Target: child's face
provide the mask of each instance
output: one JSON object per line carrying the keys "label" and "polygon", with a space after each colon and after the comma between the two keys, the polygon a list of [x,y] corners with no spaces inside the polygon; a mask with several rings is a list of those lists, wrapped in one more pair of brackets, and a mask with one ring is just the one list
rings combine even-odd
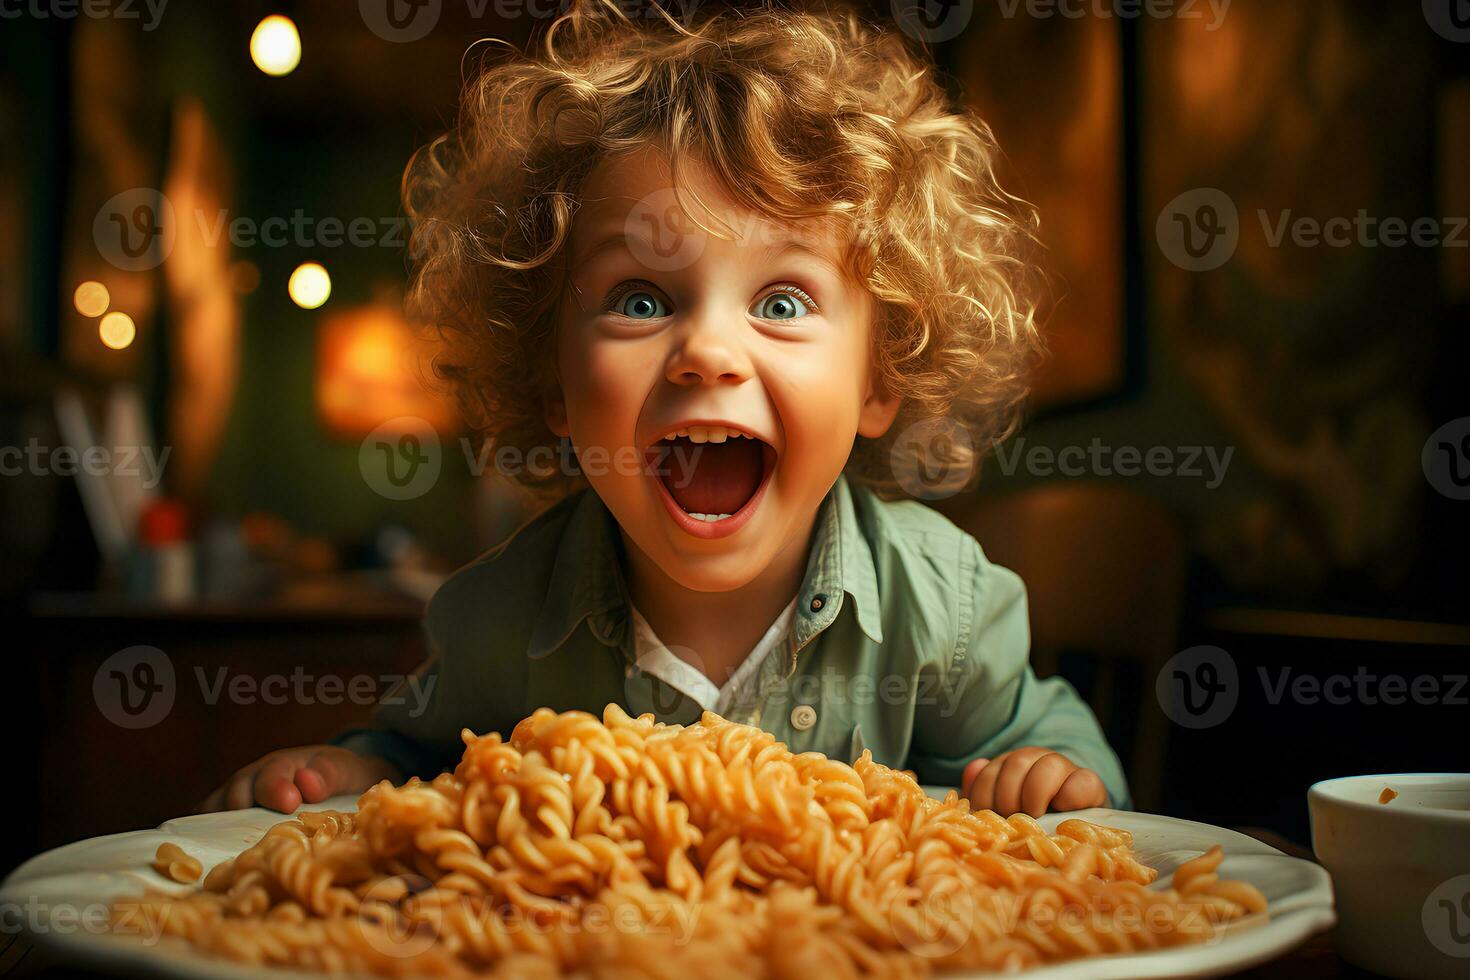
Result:
{"label": "child's face", "polygon": [[[559,394],[548,404],[547,421],[555,433],[571,437],[590,483],[618,520],[627,539],[681,586],[700,591],[735,590],[756,579],[784,550],[805,546],[817,508],[847,462],[856,435],[879,437],[893,421],[898,401],[874,393],[871,366],[872,303],[867,291],[844,274],[840,244],[810,221],[778,226],[736,208],[706,171],[696,169],[687,179],[736,241],[703,233],[676,205],[664,158],[651,150],[607,160],[590,174],[572,232],[568,289],[558,321]],[[700,431],[709,426],[728,426],[732,433]],[[723,228],[701,213],[702,224]]]}

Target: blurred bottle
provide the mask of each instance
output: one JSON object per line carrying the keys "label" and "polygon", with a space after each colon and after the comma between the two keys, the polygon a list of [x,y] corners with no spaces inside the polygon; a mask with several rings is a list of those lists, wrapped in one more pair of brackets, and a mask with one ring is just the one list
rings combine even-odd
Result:
{"label": "blurred bottle", "polygon": [[165,603],[181,603],[193,600],[197,594],[195,548],[189,538],[187,512],[181,502],[168,498],[158,497],[146,503],[140,515],[138,545],[131,584],[135,592]]}

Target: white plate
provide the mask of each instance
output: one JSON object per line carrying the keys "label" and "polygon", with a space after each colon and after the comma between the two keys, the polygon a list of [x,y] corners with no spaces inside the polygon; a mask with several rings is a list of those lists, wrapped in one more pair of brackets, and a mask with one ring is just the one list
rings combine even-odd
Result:
{"label": "white plate", "polygon": [[[106,904],[115,898],[140,892],[144,886],[185,891],[189,888],[166,881],[149,867],[159,844],[174,840],[208,868],[259,840],[267,828],[285,818],[277,812],[259,809],[182,817],[154,829],[85,840],[44,853],[19,867],[0,888],[7,930],[19,919],[42,949],[58,960],[124,973],[237,980],[244,977],[305,977],[297,971],[248,969],[167,943],[144,947],[132,939],[105,934],[88,924],[105,921]],[[1142,980],[1146,978],[1211,977],[1240,971],[1285,953],[1334,922],[1332,890],[1327,872],[1311,862],[1292,858],[1252,838],[1222,828],[1150,814],[1099,809],[1047,816],[1040,822],[1050,830],[1064,819],[1075,817],[1131,831],[1138,858],[1159,870],[1164,882],[1180,864],[1219,842],[1227,853],[1220,873],[1255,884],[1270,900],[1269,920],[1241,920],[1212,943],[1143,953],[1092,958],[1034,970],[1023,975],[1030,980]],[[340,797],[306,809],[355,809],[355,798]]]}

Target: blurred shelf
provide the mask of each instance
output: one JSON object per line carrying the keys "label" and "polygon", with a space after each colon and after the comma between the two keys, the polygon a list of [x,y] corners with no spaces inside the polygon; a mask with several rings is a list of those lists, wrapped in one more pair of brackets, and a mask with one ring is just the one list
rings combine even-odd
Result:
{"label": "blurred shelf", "polygon": [[34,619],[43,621],[78,620],[166,621],[184,623],[237,624],[390,624],[394,625],[413,624],[422,618],[425,606],[421,600],[391,591],[333,582],[293,588],[276,595],[258,598],[200,599],[182,603],[168,603],[142,598],[91,592],[63,592],[37,593],[30,598],[29,611]]}

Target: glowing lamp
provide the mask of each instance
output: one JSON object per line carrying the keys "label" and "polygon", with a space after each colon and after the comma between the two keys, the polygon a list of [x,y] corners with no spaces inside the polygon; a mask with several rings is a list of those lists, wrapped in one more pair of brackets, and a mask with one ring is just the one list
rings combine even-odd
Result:
{"label": "glowing lamp", "polygon": [[250,39],[250,54],[255,65],[265,74],[277,77],[287,75],[299,65],[302,51],[300,37],[294,21],[282,15],[275,14],[266,17],[257,25]]}

